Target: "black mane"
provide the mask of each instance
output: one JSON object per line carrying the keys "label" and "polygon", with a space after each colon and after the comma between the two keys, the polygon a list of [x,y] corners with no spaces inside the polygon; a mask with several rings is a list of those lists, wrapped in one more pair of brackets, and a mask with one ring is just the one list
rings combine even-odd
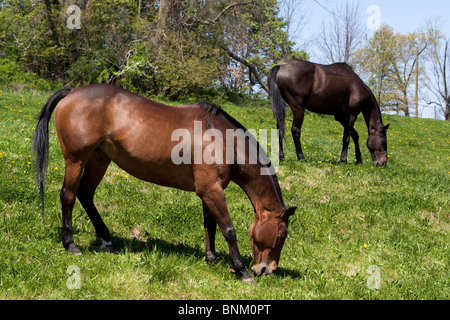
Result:
{"label": "black mane", "polygon": [[[242,125],[239,121],[234,118],[225,111],[218,106],[214,104],[207,102],[200,102],[199,105],[203,111],[201,117],[209,113],[210,114],[207,123],[207,127],[209,127],[212,120],[218,114],[222,114],[231,124],[239,129],[242,129],[245,133],[248,129]],[[276,190],[279,196],[281,203],[285,206],[282,196],[281,190],[276,172],[271,177],[274,184]],[[257,145],[258,151],[262,148],[257,140],[255,139]],[[264,166],[271,167],[271,162]]]}

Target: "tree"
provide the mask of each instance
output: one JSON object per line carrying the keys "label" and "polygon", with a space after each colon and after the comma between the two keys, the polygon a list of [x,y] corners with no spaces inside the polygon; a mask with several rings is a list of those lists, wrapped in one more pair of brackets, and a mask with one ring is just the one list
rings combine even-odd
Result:
{"label": "tree", "polygon": [[402,111],[407,116],[411,115],[409,110],[410,106],[409,91],[414,79],[416,81],[416,92],[415,96],[416,108],[416,116],[418,116],[418,80],[423,72],[423,68],[419,67],[419,60],[423,52],[427,49],[428,43],[425,33],[421,32],[413,32],[406,35],[400,34],[398,33],[394,35],[393,44],[394,53],[390,55],[392,67],[392,74],[397,88],[395,100],[398,101],[398,111]]}
{"label": "tree", "polygon": [[391,74],[391,62],[394,58],[393,41],[394,34],[393,29],[389,26],[384,24],[378,29],[368,41],[366,45],[359,49],[355,54],[355,65],[359,72],[366,81],[373,92],[382,110],[393,110],[393,105],[392,104],[395,87]]}
{"label": "tree", "polygon": [[333,9],[330,13],[330,19],[322,24],[321,32],[319,36],[318,46],[324,55],[327,63],[342,62],[352,64],[353,56],[361,41],[364,35],[364,30],[362,26],[362,20],[360,14],[359,4],[352,1],[351,4],[348,0],[337,9]]}
{"label": "tree", "polygon": [[182,7],[182,0],[160,0],[159,3],[158,17],[156,26],[155,39],[156,47],[159,48],[161,44],[161,41],[165,32],[169,30],[174,26],[180,25],[180,15]]}
{"label": "tree", "polygon": [[430,92],[432,97],[428,95],[423,96],[428,104],[437,106],[444,115],[444,119],[448,121],[450,120],[450,76],[449,72],[450,64],[450,38],[446,37],[437,27],[430,24],[428,30],[428,34],[430,41],[430,49],[428,53],[428,59],[430,66],[432,80],[428,81],[426,85]]}
{"label": "tree", "polygon": [[286,29],[287,23],[283,18],[279,17],[279,9],[277,0],[257,0],[245,5],[235,6],[232,11],[222,17],[216,25],[215,34],[216,42],[223,51],[233,60],[238,63],[237,66],[242,66],[249,71],[241,74],[249,74],[248,78],[250,82],[256,81],[267,93],[269,91],[265,80],[265,76],[272,65],[280,61],[296,57],[307,57],[302,53],[293,50],[293,42],[288,39],[288,35]]}
{"label": "tree", "polygon": [[[398,33],[394,33],[393,29],[387,25],[382,25],[368,41],[367,45],[361,48],[355,55],[355,59],[358,68],[367,79],[368,84],[372,89],[382,109],[388,111],[403,112],[405,116],[410,116],[410,107],[413,100],[416,104],[416,117],[418,114],[418,86],[419,80],[424,74],[424,70],[423,66],[419,66],[419,60],[423,55],[429,44],[428,38],[424,32],[415,32],[405,35]],[[411,91],[415,83],[415,91],[413,99]]]}
{"label": "tree", "polygon": [[243,90],[245,83],[249,83],[248,88],[257,83],[268,93],[265,76],[272,65],[282,60],[294,57],[307,57],[303,54],[292,50],[293,42],[288,40],[286,29],[286,21],[278,16],[279,12],[277,0],[241,0],[201,1],[195,1],[183,2],[180,14],[183,18],[173,25],[171,32],[177,31],[180,39],[184,34],[194,33],[202,44],[206,46],[204,50],[217,53],[216,49],[220,48],[221,57],[219,57],[222,74],[218,79],[226,90],[237,92]]}
{"label": "tree", "polygon": [[267,91],[265,76],[271,66],[281,60],[293,57],[306,57],[304,53],[293,50],[294,43],[287,36],[285,20],[279,16],[279,3],[275,0],[158,0],[154,1],[114,0],[103,1],[81,0],[77,1],[81,14],[81,29],[71,29],[66,27],[68,0],[17,1],[13,0],[0,1],[0,59],[15,62],[11,66],[18,66],[45,79],[53,79],[66,86],[77,86],[101,82],[115,83],[137,92],[166,96],[174,99],[211,90],[226,92],[249,92],[254,84],[258,84]]}
{"label": "tree", "polygon": [[280,14],[283,19],[286,23],[284,29],[287,38],[283,43],[285,46],[282,51],[284,60],[295,58],[309,60],[309,54],[302,50],[296,51],[291,48],[296,47],[306,47],[311,43],[303,37],[302,32],[309,23],[311,9],[306,6],[306,1],[302,0],[279,0]]}

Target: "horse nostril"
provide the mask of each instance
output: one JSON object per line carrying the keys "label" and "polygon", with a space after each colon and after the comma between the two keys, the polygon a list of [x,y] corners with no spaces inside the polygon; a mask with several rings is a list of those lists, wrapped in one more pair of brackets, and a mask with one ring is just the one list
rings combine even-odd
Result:
{"label": "horse nostril", "polygon": [[262,267],[260,271],[260,275],[263,275],[265,273],[266,269],[265,265],[264,267]]}

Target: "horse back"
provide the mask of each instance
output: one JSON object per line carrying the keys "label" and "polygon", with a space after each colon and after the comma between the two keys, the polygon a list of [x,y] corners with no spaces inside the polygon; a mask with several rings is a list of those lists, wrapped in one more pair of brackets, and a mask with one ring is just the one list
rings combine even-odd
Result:
{"label": "horse back", "polygon": [[337,63],[329,65],[323,65],[301,60],[290,60],[280,64],[280,70],[277,75],[278,84],[283,95],[291,106],[295,107],[292,102],[296,103],[301,107],[317,113],[336,115],[349,112],[356,112],[362,102],[369,98],[368,88],[354,71],[346,63]]}
{"label": "horse back", "polygon": [[[140,179],[161,185],[192,191],[196,191],[196,173],[222,182],[228,185],[230,168],[224,161],[222,165],[208,165],[203,162],[196,164],[194,143],[196,138],[195,122],[200,129],[200,139],[209,124],[222,132],[234,127],[225,117],[218,115],[211,121],[210,117],[212,110],[207,110],[199,104],[179,106],[170,106],[156,102],[111,85],[92,85],[75,89],[60,102],[55,109],[55,126],[63,153],[66,161],[77,161],[88,162],[91,154],[96,151],[100,151],[125,171]],[[179,150],[180,143],[189,138],[189,146],[183,152],[191,151],[190,158],[178,164],[173,159],[173,150]],[[204,141],[200,153],[212,142]],[[181,136],[175,133],[180,132]]]}

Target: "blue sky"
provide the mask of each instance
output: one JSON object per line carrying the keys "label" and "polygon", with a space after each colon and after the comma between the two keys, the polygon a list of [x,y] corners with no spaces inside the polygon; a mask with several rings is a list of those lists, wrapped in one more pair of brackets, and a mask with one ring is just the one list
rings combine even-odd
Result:
{"label": "blue sky", "polygon": [[[445,21],[448,20],[450,12],[450,1],[446,0],[411,0],[407,1],[403,0],[358,0],[359,4],[361,8],[366,8],[371,5],[376,5],[380,7],[381,17],[381,22],[392,26],[396,32],[407,33],[415,31],[422,27],[425,28],[427,19],[428,19],[440,16],[445,22],[443,26],[442,31],[448,35],[450,35],[450,21]],[[338,1],[332,1],[337,3]]]}
{"label": "blue sky", "polygon": [[[395,31],[403,34],[416,31],[420,29],[425,29],[427,20],[439,17],[442,24],[441,31],[450,37],[450,0],[357,0],[364,23],[370,18],[371,14],[366,12],[369,7],[374,5],[378,7],[380,11],[380,22],[390,25]],[[341,4],[345,4],[346,0],[303,0],[303,8],[298,9],[299,12],[303,10],[308,11],[307,15],[308,23],[299,37],[311,40],[320,30],[322,23],[325,19],[329,19],[330,15],[327,10],[331,11],[336,8]],[[368,30],[369,37],[373,32],[373,30]]]}

